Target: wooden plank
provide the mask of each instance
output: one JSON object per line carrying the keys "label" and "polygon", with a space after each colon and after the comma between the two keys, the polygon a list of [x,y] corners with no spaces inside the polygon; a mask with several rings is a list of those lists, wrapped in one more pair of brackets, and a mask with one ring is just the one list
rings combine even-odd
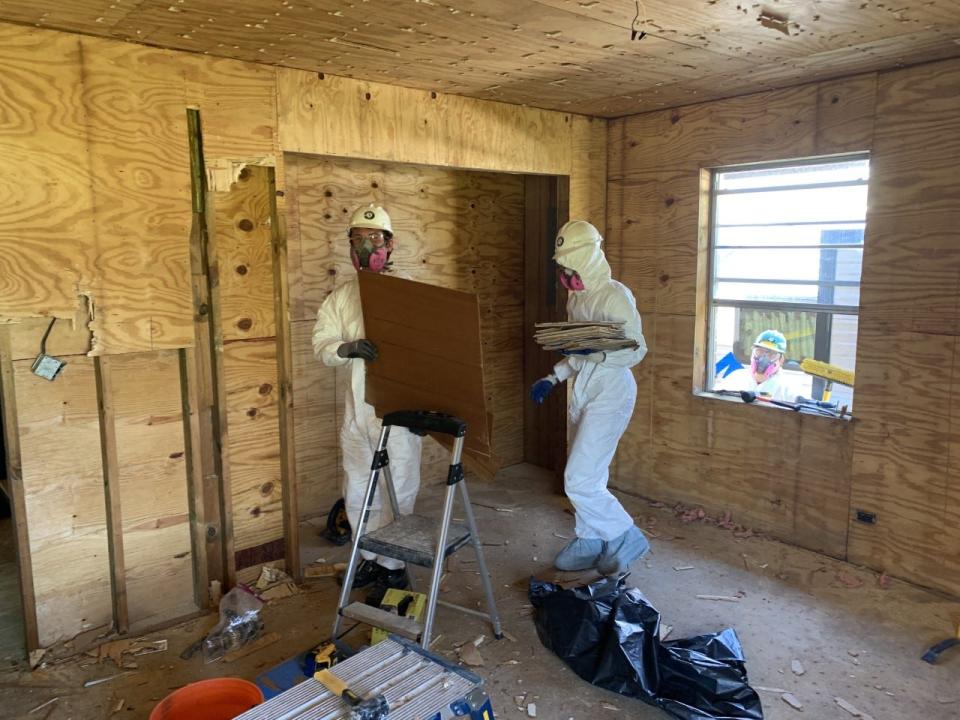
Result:
{"label": "wooden plank", "polygon": [[82,104],[86,114],[95,216],[94,228],[97,276],[94,300],[95,313],[91,326],[95,334],[95,354],[187,347],[193,343],[192,304],[189,269],[190,177],[185,86],[175,53],[86,37],[80,40],[83,56]]}
{"label": "wooden plank", "polygon": [[278,71],[278,113],[280,145],[285,152],[381,159],[391,161],[518,172],[568,174],[571,160],[569,115],[495,102],[472,100],[425,90],[417,90],[332,76],[283,68]]}
{"label": "wooden plank", "polygon": [[112,380],[112,364],[109,359],[94,358],[94,363],[99,413],[100,443],[106,507],[106,519],[114,621],[118,632],[127,633],[130,625],[125,568],[124,537],[120,482],[120,473],[114,411],[114,390]]}
{"label": "wooden plank", "polygon": [[0,301],[0,318],[25,318],[44,314],[72,320],[80,304],[78,294],[91,290],[92,274],[90,264],[94,234],[90,171],[87,152],[86,117],[75,95],[82,82],[80,39],[75,36],[4,25],[0,27],[0,70],[4,78],[5,105],[21,109],[9,115],[0,134],[0,151],[15,170],[0,178],[0,195],[6,199],[0,218],[0,277],[4,277]]}
{"label": "wooden plank", "polygon": [[300,558],[300,524],[298,478],[296,466],[295,426],[293,385],[294,381],[292,336],[290,326],[290,305],[287,273],[288,263],[286,237],[278,216],[276,201],[276,188],[273,171],[269,168],[256,168],[253,172],[266,173],[272,235],[272,270],[274,290],[273,304],[275,311],[274,325],[276,329],[278,389],[279,393],[279,436],[284,518],[284,538],[286,543],[287,572],[299,581],[302,577]]}
{"label": "wooden plank", "polygon": [[214,193],[214,220],[216,224],[218,277],[220,292],[219,312],[224,342],[243,339],[271,337],[276,335],[276,320],[274,306],[274,273],[273,269],[271,185],[265,167],[250,166],[241,169],[237,182],[226,192]]}
{"label": "wooden plank", "polygon": [[876,101],[878,77],[876,73],[820,83],[817,87],[818,96],[815,145],[817,154],[866,151],[872,147],[876,112]]}
{"label": "wooden plank", "polygon": [[[485,397],[482,354],[475,351],[476,342],[459,343],[458,338],[480,338],[479,303],[475,295],[372,273],[360,273],[359,278],[366,335],[380,347],[380,329],[386,325],[402,323],[413,328],[429,329],[449,341],[439,356],[428,355],[412,344],[408,347],[383,347],[377,362],[368,365],[366,379],[366,400],[377,409],[379,416],[399,410],[430,410],[454,414],[468,422],[467,447],[485,455],[490,454]],[[432,378],[428,375],[417,381],[417,368],[432,366]]]}
{"label": "wooden plank", "polygon": [[279,436],[276,343],[273,338],[231,343],[224,347],[224,365],[229,435],[227,450],[230,466],[230,489],[234,550],[234,554],[283,538],[283,509]]}
{"label": "wooden plank", "polygon": [[0,327],[0,410],[3,414],[2,419],[6,485],[4,489],[10,503],[15,530],[13,540],[17,557],[20,603],[26,639],[26,649],[30,651],[40,648],[37,618],[36,597],[34,586],[28,522],[24,492],[15,382],[9,327]]}
{"label": "wooden plank", "polygon": [[104,376],[104,387],[109,389],[109,403],[103,401],[114,426],[116,461],[116,481],[108,484],[110,505],[114,505],[113,492],[117,491],[116,507],[111,519],[121,530],[126,599],[131,630],[138,631],[197,611],[186,466],[187,462],[180,388],[180,356],[178,351],[162,351],[157,353],[123,355],[100,360],[101,370],[106,364],[110,372]]}
{"label": "wooden plank", "polygon": [[30,532],[30,544],[36,600],[39,644],[45,647],[87,629],[111,624],[113,619],[104,490],[96,386],[92,358],[75,358],[53,383],[31,374],[29,361],[14,362],[14,382],[16,391],[26,517]]}

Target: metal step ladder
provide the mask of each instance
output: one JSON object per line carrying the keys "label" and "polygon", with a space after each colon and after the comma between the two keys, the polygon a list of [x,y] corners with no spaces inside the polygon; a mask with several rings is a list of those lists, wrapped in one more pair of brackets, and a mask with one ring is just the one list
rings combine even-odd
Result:
{"label": "metal step ladder", "polygon": [[[486,619],[492,624],[495,638],[503,638],[491,583],[467,490],[461,461],[467,423],[455,416],[429,411],[400,411],[385,415],[364,498],[358,529],[356,528],[331,636],[338,639],[344,618],[368,624],[420,643],[425,650],[429,649],[437,604]],[[418,435],[434,432],[452,436],[454,440],[442,516],[438,525],[436,520],[415,514],[401,515],[389,468],[387,446],[391,427],[403,427]],[[361,549],[432,569],[424,623],[358,602],[350,602],[350,596]],[[487,613],[439,600],[439,588],[446,558],[468,543],[473,545],[488,607]],[[378,530],[367,533],[366,527],[382,473],[394,520]],[[462,499],[466,524],[452,522],[454,498],[458,487]]]}

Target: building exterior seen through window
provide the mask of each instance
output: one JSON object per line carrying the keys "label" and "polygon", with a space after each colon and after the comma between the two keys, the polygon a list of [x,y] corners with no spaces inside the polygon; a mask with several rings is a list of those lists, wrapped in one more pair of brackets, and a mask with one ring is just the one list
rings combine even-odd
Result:
{"label": "building exterior seen through window", "polygon": [[844,156],[785,164],[718,169],[712,173],[710,249],[710,272],[706,390],[751,390],[789,403],[799,398],[823,400],[827,391],[831,400],[853,409],[853,388],[836,383],[830,387],[826,381],[801,369],[802,360],[809,358],[854,372],[869,169],[867,156]]}

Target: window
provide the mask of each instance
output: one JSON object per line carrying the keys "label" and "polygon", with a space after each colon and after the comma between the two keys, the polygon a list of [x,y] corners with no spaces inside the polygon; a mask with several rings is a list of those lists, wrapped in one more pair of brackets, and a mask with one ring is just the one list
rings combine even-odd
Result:
{"label": "window", "polygon": [[[793,403],[798,396],[821,401],[829,390],[829,399],[852,410],[853,388],[823,380],[800,370],[800,363],[807,357],[854,371],[869,165],[865,155],[768,165],[719,169],[712,171],[711,200],[709,297],[708,301],[706,391],[754,389]],[[756,339],[767,329],[782,333],[787,348],[778,370],[766,370],[767,377],[780,376],[768,382],[750,366]],[[775,335],[766,339],[765,345],[777,344]],[[766,353],[776,360],[778,353]]]}

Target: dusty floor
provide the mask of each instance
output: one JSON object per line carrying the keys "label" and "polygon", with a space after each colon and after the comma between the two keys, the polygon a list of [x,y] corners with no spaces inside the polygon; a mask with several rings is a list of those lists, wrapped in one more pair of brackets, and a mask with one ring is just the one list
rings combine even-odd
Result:
{"label": "dusty floor", "polygon": [[[697,522],[685,524],[670,510],[628,496],[623,503],[652,534],[653,553],[635,565],[630,581],[644,591],[677,638],[734,626],[744,645],[750,682],[761,689],[766,718],[852,718],[834,700],[841,698],[876,720],[899,718],[960,718],[960,651],[954,650],[935,667],[918,660],[924,648],[947,636],[960,616],[960,603],[895,581],[882,588],[877,575],[763,538],[736,538],[730,530]],[[564,499],[551,493],[550,482],[531,467],[507,469],[497,486],[470,484],[481,533],[487,549],[505,627],[516,640],[491,641],[484,623],[441,608],[438,614],[435,649],[455,659],[454,646],[484,633],[489,637],[478,647],[485,664],[474,670],[484,677],[500,718],[527,717],[514,700],[519,694],[536,703],[538,718],[667,718],[664,713],[634,700],[592,687],[574,675],[538,642],[526,593],[528,577],[558,578],[549,561],[572,533],[573,520]],[[97,665],[86,655],[48,664],[33,672],[0,674],[0,716],[37,719],[144,718],[160,698],[179,686],[204,677],[227,675],[250,678],[328,636],[337,585],[322,578],[304,585],[301,594],[269,603],[265,610],[266,629],[279,633],[282,640],[234,663],[206,665],[198,658],[185,662],[177,656],[211,624],[208,616],[148,637],[169,639],[170,650],[138,659],[139,670],[85,690],[82,682],[118,673],[111,664]],[[478,579],[468,553],[461,551],[453,562],[447,590],[454,600],[480,599]],[[317,538],[307,525],[304,529],[304,558],[336,560],[344,553]],[[441,486],[433,486],[423,494],[420,511],[435,508]],[[697,599],[698,594],[742,596],[738,603]],[[802,713],[785,704],[780,691],[790,691],[803,705]],[[60,699],[32,714],[28,711],[55,697]],[[797,676],[790,667],[796,659],[805,671]]]}

